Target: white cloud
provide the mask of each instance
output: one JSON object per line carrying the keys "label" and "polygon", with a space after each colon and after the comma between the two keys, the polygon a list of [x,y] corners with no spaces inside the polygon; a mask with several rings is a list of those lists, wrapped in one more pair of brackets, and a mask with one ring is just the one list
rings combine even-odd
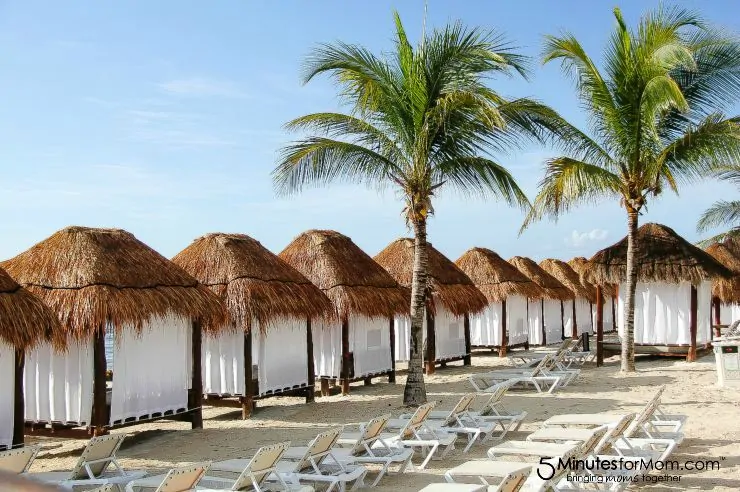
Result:
{"label": "white cloud", "polygon": [[590,231],[584,232],[580,232],[576,230],[573,230],[570,236],[565,238],[565,243],[574,247],[579,248],[588,244],[603,241],[608,235],[608,231],[606,230],[595,228]]}
{"label": "white cloud", "polygon": [[240,89],[237,85],[230,81],[199,77],[192,77],[190,78],[177,79],[158,84],[160,89],[170,94],[181,96],[210,97],[245,98],[249,96]]}

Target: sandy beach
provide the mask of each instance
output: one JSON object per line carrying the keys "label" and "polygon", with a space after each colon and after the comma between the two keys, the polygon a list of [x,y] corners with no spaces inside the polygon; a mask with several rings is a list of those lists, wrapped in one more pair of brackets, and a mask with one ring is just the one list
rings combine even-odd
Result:
{"label": "sandy beach", "polygon": [[[593,364],[586,365],[579,379],[566,388],[552,395],[541,394],[531,391],[509,391],[505,401],[507,408],[527,410],[529,416],[519,432],[509,434],[508,439],[522,439],[550,416],[563,413],[625,412],[638,410],[660,385],[667,385],[662,401],[665,412],[687,414],[686,437],[672,457],[677,461],[712,459],[720,460],[720,469],[709,471],[680,471],[680,482],[642,483],[632,487],[656,490],[739,490],[740,483],[740,391],[717,387],[713,355],[709,354],[691,365],[680,359],[638,358],[638,373],[626,377],[620,376],[617,358],[607,359],[605,366],[597,369]],[[353,385],[351,395],[317,398],[316,404],[306,405],[298,398],[274,398],[259,402],[259,408],[251,420],[240,420],[238,410],[207,407],[204,412],[204,430],[188,430],[189,424],[162,421],[123,429],[130,437],[119,454],[123,467],[157,472],[179,464],[250,456],[254,450],[265,444],[289,440],[295,445],[304,445],[318,432],[334,425],[352,426],[383,413],[391,413],[395,416],[404,411],[401,398],[405,376],[402,371],[393,386],[380,379],[372,386]],[[465,393],[471,390],[467,375],[507,364],[507,360],[479,352],[473,359],[473,367],[450,366],[427,378],[428,398],[439,402],[438,409],[448,409]],[[467,460],[484,458],[490,443],[477,444],[466,454],[462,454],[462,444],[442,461],[432,461],[427,469],[385,477],[375,490],[408,492],[417,491],[429,483],[443,481],[442,474],[448,469]],[[31,471],[67,470],[72,467],[85,441],[45,439],[29,439],[44,446]]]}

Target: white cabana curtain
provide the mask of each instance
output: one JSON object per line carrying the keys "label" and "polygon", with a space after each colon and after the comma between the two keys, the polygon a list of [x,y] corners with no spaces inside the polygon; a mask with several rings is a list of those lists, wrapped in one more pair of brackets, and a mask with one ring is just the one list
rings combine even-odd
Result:
{"label": "white cabana curtain", "polygon": [[441,360],[459,357],[466,355],[464,333],[464,316],[457,317],[445,309],[441,305],[437,305],[434,322],[435,332],[435,355],[437,360]]}
{"label": "white cabana curtain", "polygon": [[187,408],[188,393],[191,377],[190,369],[192,365],[189,361],[191,354],[189,341],[191,337],[191,321],[174,316],[152,318],[139,335],[130,326],[116,332],[114,348],[113,386],[111,401],[110,420],[111,424],[124,419],[141,417],[167,411],[176,411]]}
{"label": "white cabana curtain", "polygon": [[341,323],[337,322],[331,323],[318,320],[312,323],[312,328],[314,351],[314,362],[316,375],[320,377],[329,378],[339,378],[340,374],[342,353],[341,340]]}
{"label": "white cabana curtain", "polygon": [[561,311],[561,300],[544,300],[544,320],[546,332],[546,339],[544,343],[547,344],[559,343],[562,341],[563,325],[563,319]]}
{"label": "white cabana curtain", "polygon": [[736,321],[740,319],[740,304],[726,304],[722,303],[720,306],[720,323],[729,325]]}
{"label": "white cabana curtain", "polygon": [[542,301],[543,300],[538,299],[534,300],[528,300],[528,319],[529,345],[543,345],[544,341],[542,337],[543,318]]}
{"label": "white cabana curtain", "polygon": [[[397,362],[408,362],[410,358],[410,341],[411,321],[409,315],[401,315],[394,318],[395,338],[395,358]],[[426,331],[427,327],[426,318],[426,314],[424,314],[422,332],[422,359],[424,355],[423,349],[426,339]]]}
{"label": "white cabana curtain", "polygon": [[502,303],[489,303],[481,313],[470,315],[470,325],[471,345],[484,347],[489,346],[500,346],[502,342]]}
{"label": "white cabana curtain", "polygon": [[80,343],[69,341],[66,353],[57,353],[50,344],[40,344],[32,351],[26,354],[24,378],[25,418],[30,421],[39,422],[58,422],[64,424],[87,425],[90,421],[93,396],[93,343],[91,339]]}
{"label": "white cabana curtain", "polygon": [[[573,303],[572,299],[567,301],[563,301],[562,315],[563,324],[564,328],[560,335],[561,339],[563,335],[566,337],[571,337],[574,323],[581,320],[574,319],[573,310]],[[552,344],[552,339],[548,334],[548,341]],[[577,324],[580,325],[580,322]]]}
{"label": "white cabana curtain", "polygon": [[[604,333],[613,332],[615,329],[615,325],[613,319],[613,304],[617,303],[612,297],[604,297],[602,319]],[[597,325],[597,310],[595,302],[592,306],[591,325],[591,329],[592,333],[596,333]]]}
{"label": "white cabana curtain", "polygon": [[15,351],[13,347],[1,341],[0,342],[0,376],[0,408],[0,447],[4,446],[8,447],[12,446],[14,422],[15,411],[14,410],[15,384]]}
{"label": "white cabana curtain", "polygon": [[[307,339],[306,335],[307,323],[305,319],[291,318],[278,320],[270,324],[265,335],[259,329],[253,329],[252,336],[252,362],[258,366],[258,374],[259,396],[288,389],[298,386],[306,386],[308,381],[307,364]],[[257,322],[253,321],[253,327],[258,327]]]}
{"label": "white cabana curtain", "polygon": [[520,296],[509,296],[507,299],[507,319],[508,345],[517,345],[527,342],[529,334],[527,323],[527,298]]}
{"label": "white cabana curtain", "polygon": [[352,316],[349,321],[349,344],[354,360],[354,376],[358,378],[391,371],[390,327],[390,322],[388,318],[378,317],[370,318],[363,316]]}
{"label": "white cabana curtain", "polygon": [[[576,319],[579,337],[583,333],[591,333],[595,331],[594,319],[592,316],[592,307],[588,300],[581,298],[575,300],[576,314]],[[570,333],[566,331],[566,335],[569,337]]]}
{"label": "white cabana curtain", "polygon": [[245,395],[245,383],[244,376],[245,372],[244,335],[243,329],[235,329],[217,334],[204,334],[202,341],[202,362],[203,390],[204,394],[225,395]]}
{"label": "white cabana curtain", "polygon": [[[676,284],[637,282],[635,299],[635,343],[651,345],[690,345],[690,292],[691,284],[687,282]],[[704,343],[711,339],[710,309],[711,305],[711,282],[703,282],[697,289],[698,315],[697,324],[697,343]],[[618,328],[621,337],[624,332],[624,310],[626,291],[626,284],[619,284]]]}

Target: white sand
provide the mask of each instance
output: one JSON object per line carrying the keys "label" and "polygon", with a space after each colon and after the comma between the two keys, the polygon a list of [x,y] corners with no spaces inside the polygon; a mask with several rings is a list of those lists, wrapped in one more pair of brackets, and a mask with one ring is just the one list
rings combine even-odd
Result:
{"label": "white sand", "polygon": [[[720,469],[712,471],[681,471],[679,483],[641,484],[636,487],[658,490],[740,490],[740,390],[717,388],[713,354],[692,364],[676,359],[638,359],[638,373],[621,378],[617,358],[607,360],[607,366],[597,369],[592,365],[585,367],[579,379],[554,395],[538,394],[532,391],[510,391],[505,402],[507,407],[526,410],[529,416],[519,432],[509,434],[508,438],[522,438],[549,416],[562,413],[580,413],[636,411],[649,399],[659,385],[668,385],[662,400],[666,412],[687,415],[686,438],[673,456],[677,461],[720,458]],[[318,432],[331,426],[356,424],[383,413],[399,414],[404,410],[401,399],[405,377],[400,373],[394,386],[381,379],[370,388],[354,383],[352,395],[318,398],[315,404],[305,406],[300,398],[274,398],[259,402],[260,408],[251,420],[242,421],[235,409],[205,408],[204,430],[189,430],[189,423],[158,422],[121,429],[140,440],[120,452],[122,466],[134,469],[143,468],[155,472],[179,464],[250,456],[254,450],[266,444],[290,439],[294,445],[304,445]],[[427,378],[428,398],[439,402],[438,409],[448,409],[465,393],[471,390],[466,376],[508,362],[483,353],[474,357],[472,367],[450,366]],[[444,480],[442,474],[448,469],[469,459],[484,458],[488,445],[475,445],[468,454],[463,454],[461,445],[443,461],[432,461],[427,469],[384,478],[375,490],[408,492],[417,491],[427,484]],[[48,450],[42,451],[31,471],[69,470],[85,441],[38,439]]]}

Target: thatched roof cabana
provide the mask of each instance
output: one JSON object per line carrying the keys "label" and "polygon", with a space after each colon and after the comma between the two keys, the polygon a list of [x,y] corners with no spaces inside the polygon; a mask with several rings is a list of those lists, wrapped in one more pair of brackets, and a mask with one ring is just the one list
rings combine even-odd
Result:
{"label": "thatched roof cabana", "polygon": [[[688,282],[695,284],[717,278],[728,278],[732,273],[709,254],[680,237],[674,230],[661,224],[647,223],[640,227],[637,232],[638,249],[636,253],[637,276],[638,282],[662,282],[673,283]],[[586,270],[586,280],[599,284],[617,284],[626,280],[627,258],[627,237],[620,241],[596,253],[589,261],[590,268]]]}
{"label": "thatched roof cabana", "polygon": [[727,304],[736,303],[740,303],[740,258],[732,251],[733,245],[726,243],[716,243],[706,248],[706,252],[728,269],[732,273],[732,277],[728,278],[721,278],[714,281],[712,288],[712,296],[718,298],[720,302]]}
{"label": "thatched roof cabana", "polygon": [[378,264],[347,237],[337,232],[328,230],[309,230],[296,237],[278,256],[301,273],[326,294],[333,303],[340,317],[345,320],[351,315],[363,315],[370,318],[377,317],[392,317],[397,314],[407,313],[409,309],[408,293]]}
{"label": "thatched roof cabana", "polygon": [[[575,257],[566,263],[579,275],[581,283],[587,288],[595,290],[596,286],[586,280],[586,272],[590,266],[587,258],[580,256],[582,257]],[[615,284],[605,284],[601,286],[603,296],[608,298],[609,297],[617,297],[617,288]]]}
{"label": "thatched roof cabana", "polygon": [[61,329],[54,332],[53,338],[57,344],[66,343],[68,337],[79,340],[90,338],[109,323],[119,329],[128,324],[139,330],[150,318],[171,313],[186,319],[198,319],[205,330],[217,330],[225,326],[225,312],[217,297],[183,270],[124,230],[80,227],[67,227],[15,257],[0,264],[16,281],[42,300],[56,313],[61,323]]}
{"label": "thatched roof cabana", "polygon": [[592,285],[582,283],[581,279],[578,273],[566,263],[557,259],[545,259],[539,263],[539,266],[554,277],[574,294],[575,298],[587,299],[590,302],[595,302],[596,293],[595,289]]}
{"label": "thatched roof cabana", "polygon": [[[13,347],[24,351],[31,349],[39,342],[51,340],[52,334],[60,328],[56,315],[39,299],[23,288],[10,277],[4,269],[0,268],[0,340]],[[65,344],[59,344],[56,348],[63,349]]]}
{"label": "thatched roof cabana", "polygon": [[473,282],[478,289],[483,293],[490,303],[505,301],[508,296],[521,296],[527,298],[538,299],[543,296],[542,290],[538,285],[493,251],[489,249],[474,247],[465,252],[455,263]]}
{"label": "thatched roof cabana", "polygon": [[[429,284],[433,297],[447,310],[457,316],[477,313],[483,310],[488,303],[485,296],[478,290],[472,280],[454,263],[429,244],[428,242],[428,264]],[[414,257],[414,240],[409,238],[401,238],[392,242],[388,246],[375,256],[375,260],[384,268],[403,286],[410,289],[412,284]]]}
{"label": "thatched roof cabana", "polygon": [[271,322],[281,318],[313,319],[330,315],[332,308],[331,301],[302,274],[265,248],[256,240],[246,235],[214,233],[202,236],[174,257],[172,261],[214,292],[224,301],[232,324],[249,330],[252,320],[256,319],[261,330],[266,330]]}
{"label": "thatched roof cabana", "polygon": [[529,258],[516,256],[507,261],[513,265],[522,273],[528,277],[533,281],[541,288],[544,299],[559,300],[570,300],[574,299],[574,294],[560,282]]}

